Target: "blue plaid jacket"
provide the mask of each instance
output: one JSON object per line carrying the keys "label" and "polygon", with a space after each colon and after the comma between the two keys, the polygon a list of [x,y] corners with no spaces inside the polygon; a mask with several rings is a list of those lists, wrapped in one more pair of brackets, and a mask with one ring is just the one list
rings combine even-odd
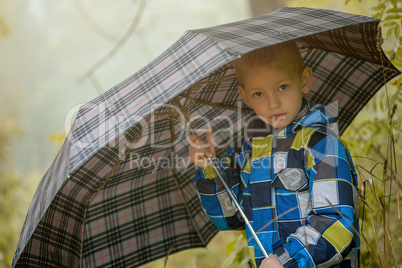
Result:
{"label": "blue plaid jacket", "polygon": [[[359,239],[356,233],[358,229],[358,211],[357,178],[351,158],[345,146],[338,137],[335,120],[324,107],[304,100],[303,105],[295,121],[284,129],[277,131],[264,123],[255,115],[248,119],[244,142],[241,147],[228,149],[226,161],[220,161],[221,168],[258,236],[268,254],[273,252],[284,267],[314,267],[318,266],[329,267],[359,267]],[[245,225],[212,168],[199,169],[194,179],[194,183],[205,211],[210,220],[221,230],[244,229]],[[259,266],[264,256],[246,226],[248,245],[251,253],[255,258],[255,264]]]}

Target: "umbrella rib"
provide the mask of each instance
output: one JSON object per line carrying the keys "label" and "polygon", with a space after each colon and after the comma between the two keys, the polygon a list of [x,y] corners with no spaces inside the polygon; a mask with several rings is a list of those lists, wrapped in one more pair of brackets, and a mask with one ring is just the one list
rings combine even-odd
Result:
{"label": "umbrella rib", "polygon": [[[195,99],[196,96],[201,93],[204,88],[210,85],[215,84],[219,82],[223,82],[224,81],[233,79],[236,76],[233,74],[231,75],[229,75],[221,77],[204,82],[199,82],[190,87],[188,94],[185,96],[186,100],[184,105],[184,108],[186,108],[190,105],[192,100]],[[198,86],[202,86],[201,87],[195,95],[191,97],[190,95],[192,94],[194,88]],[[227,71],[226,69],[223,71],[216,74],[218,74],[226,72]]]}
{"label": "umbrella rib", "polygon": [[[175,183],[186,210],[187,214],[188,214],[196,232],[203,245],[205,246],[205,241],[202,236],[199,229],[196,227],[198,226],[193,216],[192,215],[187,203],[184,197],[184,194],[180,186],[175,168],[173,166],[172,170]],[[172,144],[172,151],[173,159],[175,162],[176,158],[175,135],[174,122],[171,118],[170,121],[170,128]]]}
{"label": "umbrella rib", "polygon": [[[215,83],[225,81],[227,80],[231,80],[237,76],[234,74],[230,74],[225,76],[224,76],[213,79],[203,82],[201,82],[201,81],[193,85],[195,85],[195,86],[199,85],[208,86],[206,85],[217,84]],[[228,70],[226,69],[218,73],[215,74],[217,75],[223,73],[224,73]]]}
{"label": "umbrella rib", "polygon": [[334,54],[339,55],[346,57],[350,57],[354,59],[367,62],[372,64],[373,65],[379,66],[379,65],[381,61],[382,68],[385,69],[392,71],[395,71],[395,69],[391,67],[391,63],[389,63],[387,67],[382,64],[383,60],[382,54],[380,51],[378,57],[379,55],[380,62],[373,60],[369,59],[365,59],[359,58],[354,55],[348,55],[343,53],[332,51],[328,51],[324,49],[313,47],[306,46],[301,49],[301,53],[305,53],[306,52],[315,50],[316,51],[329,52]]}
{"label": "umbrella rib", "polygon": [[185,97],[186,99],[183,106],[186,107],[190,104],[188,102],[192,103],[191,102],[191,97],[194,87],[195,89],[195,84],[189,88],[188,92]]}

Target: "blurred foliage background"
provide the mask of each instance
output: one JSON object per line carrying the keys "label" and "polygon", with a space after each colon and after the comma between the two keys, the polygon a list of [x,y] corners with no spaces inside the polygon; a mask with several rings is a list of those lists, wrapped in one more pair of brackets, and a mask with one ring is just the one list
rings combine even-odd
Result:
{"label": "blurred foliage background", "polygon": [[[400,0],[219,0],[189,1],[135,0],[116,2],[110,0],[40,1],[0,0],[0,227],[0,267],[9,267],[29,205],[38,184],[64,139],[77,107],[130,75],[153,59],[177,39],[187,28],[201,28],[246,18],[270,12],[285,6],[301,6],[333,9],[357,14],[373,16],[382,20],[384,44],[383,48],[398,68],[402,67],[401,25],[402,4]],[[402,122],[400,108],[402,101],[402,78],[398,77],[378,93],[353,122],[342,137],[348,145],[358,171],[361,195],[362,267],[402,267],[402,224],[400,218],[402,153],[401,140]],[[248,257],[243,234],[233,231],[219,233],[206,248],[187,250],[143,266],[143,268],[168,267],[244,267]]]}

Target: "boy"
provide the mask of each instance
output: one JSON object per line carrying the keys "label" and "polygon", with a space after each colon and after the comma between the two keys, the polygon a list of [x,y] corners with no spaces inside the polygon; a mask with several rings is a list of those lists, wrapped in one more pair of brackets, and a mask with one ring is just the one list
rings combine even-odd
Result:
{"label": "boy", "polygon": [[[232,149],[228,151],[232,161],[229,165],[221,164],[222,172],[227,179],[270,258],[266,259],[247,229],[248,244],[254,264],[261,267],[358,267],[359,251],[359,241],[355,232],[358,228],[358,201],[356,189],[357,179],[350,157],[345,147],[333,131],[337,124],[324,107],[307,101],[303,96],[309,92],[312,86],[313,75],[311,68],[305,68],[299,49],[295,42],[291,41],[250,52],[234,62],[239,85],[237,90],[247,105],[254,110],[255,114],[247,120],[245,140],[240,150]],[[189,136],[190,143],[189,152],[192,160],[200,169],[194,180],[202,204],[210,220],[221,230],[240,229],[244,228],[244,222],[238,215],[227,194],[220,184],[206,157],[215,157],[212,129],[208,128],[206,135],[207,143],[195,134]]]}

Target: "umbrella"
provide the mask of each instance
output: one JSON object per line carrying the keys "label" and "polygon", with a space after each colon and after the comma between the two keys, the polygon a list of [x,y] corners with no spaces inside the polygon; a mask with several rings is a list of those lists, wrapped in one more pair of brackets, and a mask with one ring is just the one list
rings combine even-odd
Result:
{"label": "umbrella", "polygon": [[381,49],[381,37],[378,29],[379,19],[327,10],[304,8],[283,8],[267,15],[214,27],[188,31],[162,54],[136,73],[81,107],[59,153],[39,184],[28,212],[14,257],[13,266],[84,267],[134,267],[184,249],[205,246],[218,231],[205,216],[192,183],[196,168],[189,164],[186,124],[191,121],[195,129],[203,129],[212,121],[218,148],[218,154],[240,137],[242,122],[253,112],[240,104],[232,61],[249,51],[294,39],[301,49],[305,64],[314,70],[314,85],[307,99],[328,106],[337,118],[340,134],[382,85],[400,73],[388,60]]}

